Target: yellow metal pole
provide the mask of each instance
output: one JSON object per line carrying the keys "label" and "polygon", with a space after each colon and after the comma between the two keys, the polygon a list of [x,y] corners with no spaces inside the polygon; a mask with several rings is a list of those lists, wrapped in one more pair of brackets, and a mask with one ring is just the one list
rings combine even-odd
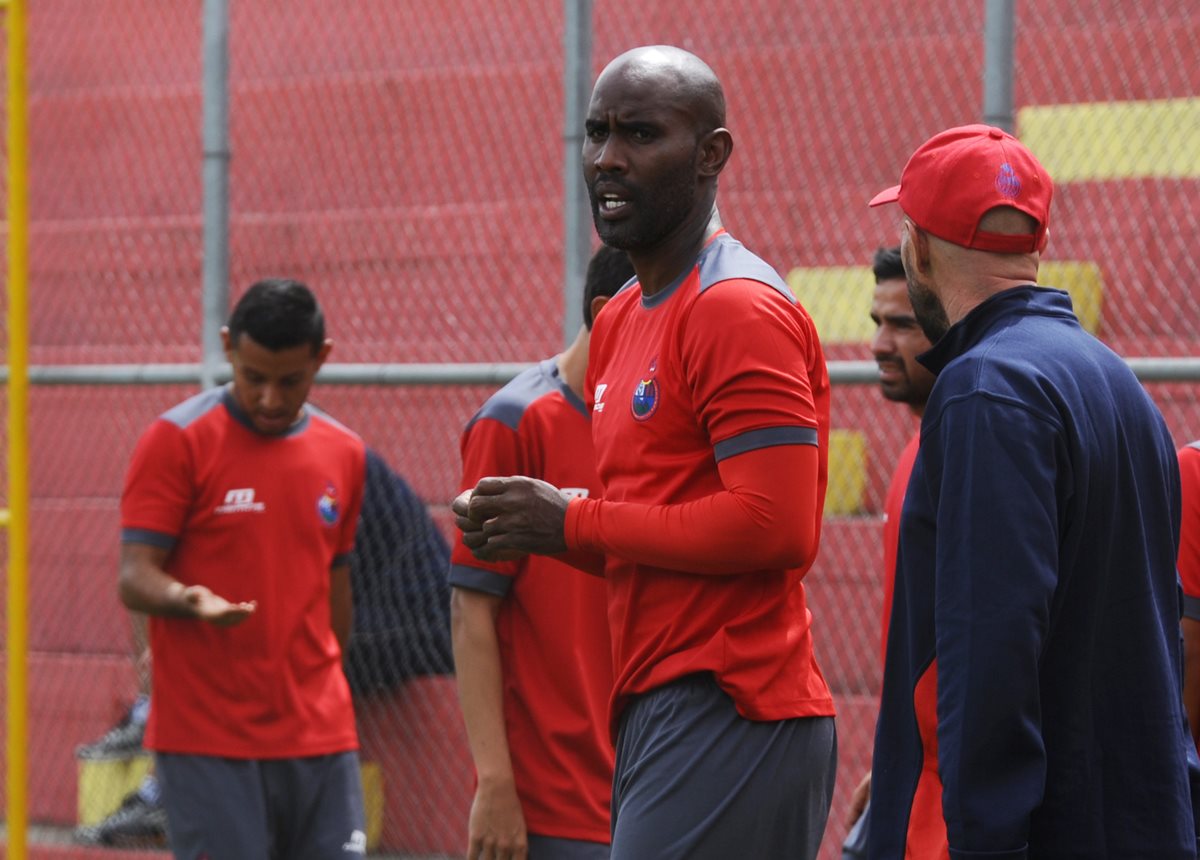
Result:
{"label": "yellow metal pole", "polygon": [[26,0],[6,0],[7,43],[8,255],[8,453],[9,563],[7,587],[7,687],[6,786],[7,860],[26,860],[28,817],[27,789],[28,629],[28,556],[29,500],[27,434],[28,387],[28,190],[26,40]]}

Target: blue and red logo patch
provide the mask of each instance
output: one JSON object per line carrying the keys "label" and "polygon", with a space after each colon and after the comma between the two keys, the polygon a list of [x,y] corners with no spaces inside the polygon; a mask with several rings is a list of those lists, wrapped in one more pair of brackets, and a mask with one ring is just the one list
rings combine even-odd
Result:
{"label": "blue and red logo patch", "polygon": [[659,390],[655,378],[642,379],[635,389],[632,399],[631,408],[633,416],[636,420],[643,421],[651,417],[657,408],[659,400]]}
{"label": "blue and red logo patch", "polygon": [[635,389],[631,402],[631,411],[634,418],[639,421],[644,421],[651,417],[657,409],[660,401],[660,389],[654,376],[657,366],[657,357],[651,361],[648,371],[647,376],[641,379]]}
{"label": "blue and red logo patch", "polygon": [[337,523],[340,511],[340,504],[338,500],[336,488],[331,484],[327,484],[324,492],[317,502],[317,511],[322,521],[327,525],[333,525]]}

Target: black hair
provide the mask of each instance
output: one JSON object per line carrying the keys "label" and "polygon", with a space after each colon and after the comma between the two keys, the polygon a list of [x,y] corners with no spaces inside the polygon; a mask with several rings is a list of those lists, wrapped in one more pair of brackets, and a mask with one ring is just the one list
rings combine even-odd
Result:
{"label": "black hair", "polygon": [[308,344],[315,355],[325,342],[324,316],[314,295],[305,284],[292,279],[274,278],[261,280],[253,284],[239,299],[227,323],[231,342],[235,345],[243,333],[268,350],[277,351]]}
{"label": "black hair", "polygon": [[636,274],[627,254],[623,251],[607,245],[601,245],[589,261],[583,294],[583,320],[588,330],[592,329],[593,321],[591,308],[592,300],[600,296],[611,297]]}
{"label": "black hair", "polygon": [[905,279],[905,271],[903,265],[899,246],[881,247],[875,251],[872,268],[876,284],[885,280],[900,279]]}

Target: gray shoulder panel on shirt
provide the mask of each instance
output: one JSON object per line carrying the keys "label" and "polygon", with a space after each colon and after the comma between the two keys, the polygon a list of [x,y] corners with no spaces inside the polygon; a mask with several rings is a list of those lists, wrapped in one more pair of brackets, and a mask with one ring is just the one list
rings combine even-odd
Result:
{"label": "gray shoulder panel on shirt", "polygon": [[786,297],[790,302],[795,303],[795,296],[774,268],[746,248],[739,242],[726,234],[718,237],[704,250],[699,261],[700,293],[721,281],[736,279],[755,280],[773,288]]}
{"label": "gray shoulder panel on shirt", "polygon": [[220,386],[204,391],[173,407],[164,413],[160,417],[182,429],[186,428],[192,423],[202,417],[213,409],[221,405],[224,393],[224,386]]}
{"label": "gray shoulder panel on shirt", "polygon": [[312,415],[321,419],[326,423],[342,431],[353,438],[358,439],[360,434],[350,428],[321,408],[310,402],[306,402],[304,408]]}
{"label": "gray shoulder panel on shirt", "polygon": [[467,425],[467,430],[478,421],[485,418],[500,422],[515,432],[530,405],[544,395],[560,390],[555,365],[556,358],[550,358],[524,370],[489,398]]}

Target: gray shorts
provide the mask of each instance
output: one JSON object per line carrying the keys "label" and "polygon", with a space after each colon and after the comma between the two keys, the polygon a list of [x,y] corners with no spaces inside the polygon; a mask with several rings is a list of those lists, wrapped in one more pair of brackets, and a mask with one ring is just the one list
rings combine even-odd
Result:
{"label": "gray shorts", "polygon": [[528,860],[609,860],[611,848],[608,844],[586,841],[543,836],[528,834]]}
{"label": "gray shorts", "polygon": [[770,722],[751,721],[738,715],[733,702],[709,674],[689,676],[637,697],[622,714],[618,736],[612,808],[613,822],[612,860],[726,860],[731,857],[804,859],[816,857],[829,813],[836,771],[836,733],[832,717],[799,718]]}
{"label": "gray shorts", "polygon": [[363,857],[366,853],[366,824],[357,752],[347,752],[306,758],[245,760],[206,756],[157,753],[155,759],[166,811],[172,852],[177,860],[322,860],[345,857]]}

